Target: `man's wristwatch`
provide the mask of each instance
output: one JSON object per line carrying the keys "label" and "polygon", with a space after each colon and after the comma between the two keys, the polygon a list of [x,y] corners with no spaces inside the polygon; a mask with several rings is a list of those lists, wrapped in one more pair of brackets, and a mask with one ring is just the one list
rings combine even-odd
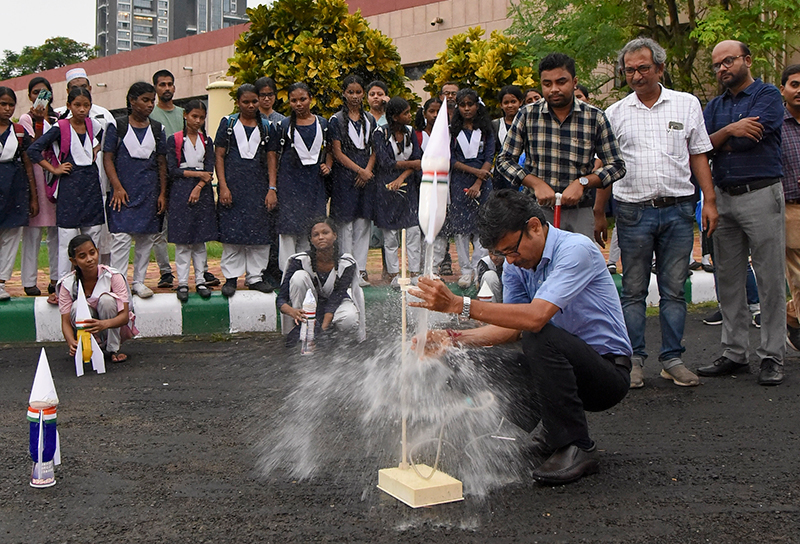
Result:
{"label": "man's wristwatch", "polygon": [[587,177],[583,176],[578,179],[581,186],[585,188],[588,187],[589,181],[589,180]]}
{"label": "man's wristwatch", "polygon": [[277,187],[271,186],[269,186],[268,189],[269,190],[275,191],[277,193],[278,190]]}
{"label": "man's wristwatch", "polygon": [[463,303],[462,310],[458,317],[459,322],[463,323],[468,322],[470,318],[470,314],[471,300],[469,297],[463,296]]}

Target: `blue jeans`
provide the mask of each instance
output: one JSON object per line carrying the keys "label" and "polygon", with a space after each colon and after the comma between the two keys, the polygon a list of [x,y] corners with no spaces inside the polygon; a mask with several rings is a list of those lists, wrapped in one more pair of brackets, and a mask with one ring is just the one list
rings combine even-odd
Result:
{"label": "blue jeans", "polygon": [[657,279],[660,297],[659,311],[662,344],[659,359],[662,363],[679,357],[685,349],[682,345],[686,312],[684,287],[688,274],[688,266],[694,240],[694,205],[688,202],[662,208],[618,202],[616,220],[623,268],[621,301],[624,316],[634,355],[646,358],[645,344],[646,302],[650,280],[653,251],[656,255]]}

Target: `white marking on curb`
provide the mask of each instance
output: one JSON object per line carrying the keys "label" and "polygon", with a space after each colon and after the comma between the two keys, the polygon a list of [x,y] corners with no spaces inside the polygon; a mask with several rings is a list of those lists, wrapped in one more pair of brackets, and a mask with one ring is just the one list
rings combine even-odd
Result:
{"label": "white marking on curb", "polygon": [[276,312],[276,295],[263,293],[256,291],[246,291],[238,290],[234,296],[228,299],[229,306],[230,328],[230,333],[241,332],[267,332],[276,330],[277,317]]}
{"label": "white marking on curb", "polygon": [[57,342],[65,340],[61,329],[61,316],[57,305],[47,304],[47,297],[36,297],[34,301],[34,316],[36,331],[36,342]]}
{"label": "white marking on curb", "polygon": [[145,300],[134,295],[133,303],[136,316],[136,325],[140,332],[140,337],[151,337],[180,336],[182,332],[182,318],[181,303],[174,294],[156,294]]}
{"label": "white marking on curb", "polygon": [[695,271],[693,275],[689,278],[692,282],[692,303],[696,304],[699,303],[712,301],[716,301],[716,293],[714,287],[714,275],[703,271]]}

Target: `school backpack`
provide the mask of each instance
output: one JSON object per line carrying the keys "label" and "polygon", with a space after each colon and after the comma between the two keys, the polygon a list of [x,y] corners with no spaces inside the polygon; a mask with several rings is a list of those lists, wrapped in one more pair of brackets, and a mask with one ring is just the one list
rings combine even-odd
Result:
{"label": "school backpack", "polygon": [[[182,161],[183,157],[183,147],[184,133],[182,130],[175,133],[174,135],[175,153],[178,165],[180,165]],[[205,147],[207,143],[206,135],[202,131],[198,133],[200,135],[203,141]]]}
{"label": "school backpack", "polygon": [[[43,155],[48,162],[55,167],[60,166],[65,160],[70,153],[71,143],[71,128],[69,119],[59,119],[57,123],[60,131],[59,152],[57,156],[52,149],[44,151]],[[48,173],[45,190],[48,200],[54,203],[57,202],[58,187],[60,176],[54,176]],[[86,133],[91,142],[94,138],[94,128],[90,117],[85,117]]]}

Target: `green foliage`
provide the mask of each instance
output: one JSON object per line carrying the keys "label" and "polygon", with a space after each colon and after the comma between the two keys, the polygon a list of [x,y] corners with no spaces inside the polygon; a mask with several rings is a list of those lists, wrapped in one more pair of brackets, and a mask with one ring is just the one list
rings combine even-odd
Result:
{"label": "green foliage", "polygon": [[[717,93],[717,85],[710,67],[710,54],[714,44],[725,39],[737,39],[749,44],[756,60],[756,73],[768,81],[774,81],[793,52],[797,51],[797,36],[800,29],[800,0],[608,0],[602,3],[591,0],[519,0],[511,9],[513,22],[508,32],[523,39],[527,44],[527,54],[535,60],[554,50],[574,56],[579,79],[594,91],[615,80],[616,53],[631,39],[638,37],[651,37],[667,50],[665,86],[693,93],[705,102]],[[618,89],[616,94],[626,93],[627,89]]]}
{"label": "green foliage", "polygon": [[44,44],[38,47],[26,46],[18,53],[8,50],[3,51],[3,58],[0,62],[0,79],[7,79],[33,73],[36,73],[68,65],[82,62],[95,57],[95,47],[64,37],[57,37],[46,40]]}
{"label": "green foliage", "polygon": [[275,78],[278,88],[279,109],[285,114],[290,113],[285,88],[299,80],[308,84],[314,94],[311,107],[321,115],[330,116],[342,106],[341,82],[343,78],[352,73],[359,75],[367,83],[373,80],[381,80],[387,84],[390,96],[401,96],[410,101],[417,101],[417,96],[404,86],[407,79],[400,63],[400,56],[390,38],[371,28],[359,12],[350,15],[345,0],[278,0],[270,6],[263,4],[247,10],[251,24],[249,30],[241,35],[235,45],[236,53],[229,61],[229,75],[235,76],[236,87],[243,83],[250,83],[265,75]]}
{"label": "green foliage", "polygon": [[490,110],[497,110],[497,93],[503,86],[513,84],[525,88],[535,85],[534,75],[528,58],[523,51],[524,43],[515,38],[506,36],[496,31],[492,32],[488,41],[481,37],[486,33],[481,27],[473,27],[464,33],[453,36],[447,40],[445,50],[439,53],[433,66],[422,76],[426,83],[425,90],[437,96],[446,81],[458,81],[461,85],[471,87],[479,94]]}

